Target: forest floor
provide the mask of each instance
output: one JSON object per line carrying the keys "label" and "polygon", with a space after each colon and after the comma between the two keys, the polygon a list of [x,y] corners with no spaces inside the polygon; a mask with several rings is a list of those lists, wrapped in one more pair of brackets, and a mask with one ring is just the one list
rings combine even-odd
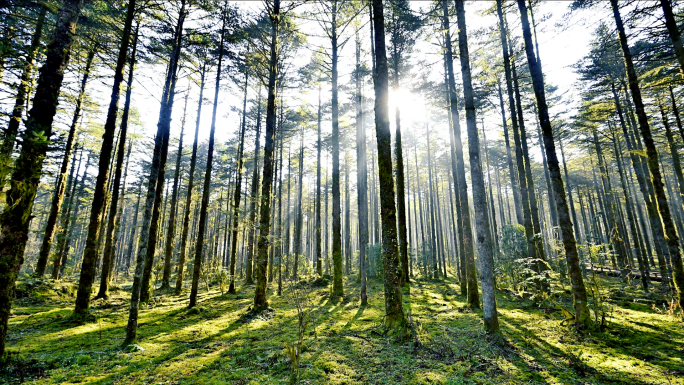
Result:
{"label": "forest floor", "polygon": [[[405,308],[410,308],[415,330],[414,337],[400,342],[384,335],[381,323],[384,310],[381,281],[369,282],[369,306],[359,307],[358,288],[353,279],[345,281],[346,298],[331,303],[327,286],[302,285],[298,292],[310,295],[311,308],[304,306],[312,320],[305,335],[299,369],[299,384],[684,384],[684,322],[670,314],[660,296],[644,293],[616,279],[601,277],[598,284],[606,299],[600,304],[607,312],[603,330],[579,331],[566,325],[563,308],[572,309],[568,289],[557,286],[558,300],[541,306],[508,292],[498,292],[499,314],[504,343],[488,338],[483,331],[482,312],[467,309],[455,279],[413,282],[409,294],[404,296]],[[79,326],[70,321],[74,292],[73,283],[47,281],[27,291],[28,281],[17,285],[23,298],[15,300],[7,344],[13,356],[8,366],[0,370],[0,383],[65,384],[266,384],[289,383],[290,367],[285,345],[297,341],[297,313],[293,296],[270,296],[271,311],[256,316],[249,312],[254,286],[239,286],[237,294],[221,294],[216,287],[201,287],[198,309],[187,310],[187,293],[181,296],[159,295],[139,313],[139,349],[128,352],[121,349],[128,312],[128,291],[114,290],[110,299],[93,302],[94,322]]]}

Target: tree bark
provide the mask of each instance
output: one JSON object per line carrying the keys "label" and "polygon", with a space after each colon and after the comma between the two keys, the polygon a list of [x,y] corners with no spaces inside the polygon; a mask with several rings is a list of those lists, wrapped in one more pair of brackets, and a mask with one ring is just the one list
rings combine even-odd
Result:
{"label": "tree bark", "polygon": [[80,118],[82,105],[85,95],[86,86],[90,75],[91,66],[96,52],[96,46],[92,46],[87,57],[79,92],[76,102],[76,106],[67,139],[65,150],[53,195],[50,212],[48,216],[41,247],[34,276],[41,277],[45,274],[48,259],[52,245],[54,235],[56,230],[57,218],[59,214],[66,188],[66,179],[70,164],[71,154],[75,144],[76,132],[78,128],[78,121]]}
{"label": "tree bark", "polygon": [[259,198],[259,155],[260,149],[261,121],[261,93],[259,90],[259,96],[257,100],[257,112],[255,138],[255,145],[253,165],[253,173],[252,178],[249,211],[249,217],[247,223],[249,233],[247,249],[246,275],[245,284],[253,284],[254,247],[255,249],[256,216],[259,209],[257,205]]}
{"label": "tree bark", "polygon": [[90,219],[81,269],[73,316],[77,319],[85,319],[88,315],[93,282],[96,274],[96,265],[99,254],[98,234],[100,230],[101,222],[104,216],[107,191],[107,182],[109,175],[109,169],[112,155],[117,116],[119,105],[121,85],[123,80],[135,8],[136,0],[129,0],[124,28],[118,54],[112,91],[102,139],[102,144],[99,157],[98,172],[90,215]]}
{"label": "tree bark", "polygon": [[199,216],[199,226],[195,248],[195,255],[193,268],[192,283],[189,303],[188,308],[193,308],[197,302],[198,287],[202,265],[202,257],[204,249],[205,234],[207,226],[207,215],[211,190],[211,178],[213,167],[213,160],[215,139],[216,119],[220,88],[220,84],[224,52],[224,43],[227,19],[225,4],[224,2],[222,21],[222,26],[220,34],[220,42],[218,47],[219,51],[215,87],[211,126],[207,153],[207,157],[201,205]]}
{"label": "tree bark", "polygon": [[121,180],[126,144],[130,104],[138,37],[139,24],[135,32],[130,60],[128,81],[124,109],[121,124],[113,184],[112,191],[111,201],[109,209],[109,220],[105,237],[106,237],[99,291],[96,298],[108,298],[108,290],[111,266],[112,266],[115,253],[115,227],[119,201],[119,193],[121,186]]}
{"label": "tree bark", "polygon": [[56,111],[60,89],[69,59],[71,48],[82,3],[80,0],[64,0],[51,41],[48,46],[45,63],[40,71],[32,108],[29,112],[25,130],[22,136],[23,142],[21,151],[14,164],[10,182],[10,188],[6,195],[6,205],[0,217],[0,358],[5,356],[6,339],[15,282],[24,259],[24,252],[27,241],[34,200],[40,180],[43,163],[52,137],[52,124]]}
{"label": "tree bark", "polygon": [[149,271],[151,271],[157,238],[157,230],[161,200],[161,193],[163,189],[164,172],[168,147],[168,132],[170,128],[171,111],[173,102],[177,68],[179,59],[182,39],[183,24],[186,16],[186,0],[181,0],[181,8],[175,31],[172,56],[168,68],[160,109],[160,113],[154,147],[143,213],[136,260],[125,340],[124,345],[135,343],[137,338],[138,303],[147,299],[145,280],[145,272],[149,263]]}
{"label": "tree bark", "polygon": [[[366,136],[364,121],[361,70],[360,56],[361,54],[361,43],[357,29],[356,38],[356,66],[354,75],[356,90],[355,98],[356,106],[356,134],[357,198],[359,229],[358,227],[359,251],[360,289],[360,294],[361,306],[367,305],[367,290],[366,251],[368,244],[368,208],[367,185],[367,159]],[[320,129],[319,131],[319,144],[320,142]]]}
{"label": "tree bark", "polygon": [[[31,44],[29,48],[17,89],[17,93],[15,97],[15,103],[9,121],[7,129],[5,130],[3,139],[0,145],[0,192],[4,190],[7,175],[11,172],[12,153],[15,145],[16,137],[19,131],[27,97],[29,93],[29,88],[33,75],[35,64],[34,62],[37,51],[40,45],[45,18],[48,7],[44,4],[41,6],[32,37]],[[4,69],[0,66],[0,78]],[[88,71],[84,71],[84,77],[85,75]],[[90,50],[93,51],[95,46]]]}
{"label": "tree bark", "polygon": [[384,273],[385,323],[387,329],[401,334],[405,332],[406,324],[402,303],[400,256],[397,243],[396,213],[394,187],[392,174],[391,139],[389,120],[388,90],[388,70],[385,40],[385,32],[383,4],[382,0],[373,0],[372,5],[375,36],[374,44],[376,63],[376,70],[374,78],[375,98],[375,115],[380,187],[382,226],[382,253]]}
{"label": "tree bark", "polygon": [[341,225],[341,200],[340,177],[340,147],[338,85],[338,49],[337,22],[337,14],[338,0],[332,0],[332,21],[331,25],[332,65],[331,77],[332,101],[332,162],[332,241],[333,277],[332,298],[338,298],[344,295],[343,281]]}
{"label": "tree bark", "polygon": [[562,239],[571,280],[574,303],[576,325],[585,325],[591,320],[587,304],[587,296],[580,265],[572,223],[559,166],[545,94],[543,74],[534,53],[526,5],[524,0],[516,0],[520,11],[525,49],[538,108],[539,119],[542,131],[551,180],[554,190],[554,199],[557,206]]}
{"label": "tree bark", "polygon": [[488,208],[484,178],[480,156],[480,149],[470,67],[470,60],[467,37],[466,24],[466,18],[463,0],[456,0],[457,21],[459,33],[459,49],[463,82],[470,161],[471,175],[476,224],[476,231],[483,297],[483,307],[485,330],[490,333],[498,333],[499,327],[496,305],[493,255],[490,225],[488,215]]}
{"label": "tree bark", "polygon": [[458,108],[458,102],[455,84],[455,77],[453,67],[453,57],[451,39],[448,33],[450,28],[447,1],[443,2],[443,15],[444,29],[447,33],[446,43],[447,55],[447,67],[450,97],[451,121],[456,153],[457,165],[455,187],[459,190],[454,192],[458,195],[458,203],[461,208],[462,225],[458,227],[462,229],[459,233],[463,247],[462,259],[467,291],[467,302],[469,307],[475,308],[479,308],[479,296],[477,284],[477,272],[474,260],[474,250],[472,228],[466,180],[465,167]]}
{"label": "tree bark", "polygon": [[273,173],[273,160],[274,142],[276,134],[276,87],[277,65],[278,31],[281,18],[280,5],[280,0],[274,0],[273,8],[270,15],[271,21],[271,41],[269,67],[268,89],[266,117],[266,126],[264,152],[264,163],[263,167],[260,221],[256,273],[257,283],[255,291],[254,304],[255,311],[269,307],[266,293],[267,285],[267,271],[271,212],[270,208]]}
{"label": "tree bark", "polygon": [[[201,72],[200,85],[195,132],[194,137],[190,164],[184,214],[181,235],[181,239],[180,254],[178,264],[178,269],[175,286],[175,294],[180,296],[182,288],[184,273],[184,267],[188,245],[188,240],[189,224],[192,201],[192,194],[194,186],[194,179],[197,157],[198,137],[203,100],[203,95],[205,83],[206,67],[206,62],[202,67]],[[238,174],[241,175],[241,171],[238,167]],[[233,266],[233,273],[231,273],[231,278],[234,273],[234,264]]]}
{"label": "tree bark", "polygon": [[617,0],[610,0],[622,49],[630,88],[636,111],[639,127],[646,151],[648,168],[651,173],[651,178],[655,192],[657,206],[663,223],[673,271],[673,282],[679,298],[679,303],[684,303],[684,269],[679,248],[679,239],[676,232],[664,190],[662,176],[658,162],[658,153],[652,135],[641,94],[641,90],[638,81],[620,12]]}

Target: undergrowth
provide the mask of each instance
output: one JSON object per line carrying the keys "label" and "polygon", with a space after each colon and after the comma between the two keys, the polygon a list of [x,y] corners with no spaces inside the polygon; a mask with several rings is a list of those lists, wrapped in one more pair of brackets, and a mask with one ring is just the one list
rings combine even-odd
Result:
{"label": "undergrowth", "polygon": [[70,320],[73,301],[73,282],[20,282],[9,331],[10,364],[0,370],[0,383],[63,384],[285,384],[292,381],[308,384],[684,384],[684,326],[676,311],[670,309],[667,300],[653,294],[646,294],[614,278],[594,277],[601,291],[601,307],[608,309],[601,329],[579,331],[565,324],[564,308],[572,308],[570,296],[563,287],[554,287],[554,301],[539,302],[508,292],[497,293],[502,335],[491,337],[483,332],[481,311],[466,308],[457,281],[450,279],[440,281],[416,280],[404,297],[406,309],[410,309],[411,338],[398,342],[385,335],[381,326],[384,309],[381,281],[368,282],[369,306],[360,307],[354,277],[345,281],[346,297],[332,303],[325,280],[311,280],[287,287],[282,298],[269,291],[271,310],[257,314],[251,311],[253,286],[241,286],[236,294],[227,294],[219,282],[200,292],[198,308],[187,311],[187,292],[180,296],[161,294],[140,309],[138,349],[121,350],[128,308],[128,291],[114,288],[109,299],[93,301],[94,322],[78,325]]}

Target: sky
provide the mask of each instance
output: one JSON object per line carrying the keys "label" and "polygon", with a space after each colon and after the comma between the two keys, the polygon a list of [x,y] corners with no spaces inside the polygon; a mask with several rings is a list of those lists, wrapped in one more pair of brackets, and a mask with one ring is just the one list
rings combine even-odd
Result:
{"label": "sky", "polygon": [[[543,2],[535,12],[541,61],[547,83],[558,86],[560,93],[567,93],[566,97],[571,101],[576,88],[577,76],[571,67],[587,53],[592,31],[607,12],[601,8],[584,11],[567,20],[569,2],[561,1]],[[165,68],[164,64],[138,66],[132,95],[133,105],[139,114],[139,124],[132,127],[134,133],[151,139],[156,132]],[[390,94],[390,111],[394,111],[394,105],[398,102],[402,116],[402,132],[418,141],[424,137],[425,117],[435,115],[436,111],[427,111],[423,97],[407,90],[419,80],[418,76],[425,72],[416,66],[415,71],[403,77],[402,84],[408,85],[397,94]],[[235,136],[239,127],[242,96],[241,89],[225,79],[220,90],[216,129],[216,142],[221,143]],[[440,83],[443,78],[441,55],[430,32],[425,32],[418,41],[409,60],[417,65],[422,60],[435,63],[427,72],[428,79]],[[465,5],[472,61],[477,61],[476,40],[472,37],[479,29],[497,26],[496,14],[484,15],[482,11],[494,3],[469,1]],[[89,84],[89,93],[100,105],[100,112],[87,115],[84,119],[103,126],[106,115],[106,108],[111,90],[111,76],[103,70],[98,80]],[[215,72],[207,74],[207,84],[204,92],[205,102],[200,121],[199,141],[206,141],[209,136],[215,77]],[[312,46],[330,47],[319,24],[303,17],[299,22],[301,31],[308,35],[308,43]],[[354,57],[354,38],[340,51],[340,84],[350,83]],[[185,143],[191,143],[196,116],[198,88],[194,83],[190,88],[185,131]],[[500,113],[495,109],[477,118],[484,122],[486,134],[489,141],[502,138]],[[312,90],[293,89],[286,92],[286,105],[291,106],[302,101],[314,105],[318,95]],[[173,113],[171,138],[177,138],[180,134],[185,94],[177,95]],[[304,65],[310,60],[311,49],[303,46],[296,54],[292,62],[294,68]],[[368,27],[364,16],[362,35],[364,53],[363,60],[370,62],[370,42]],[[236,2],[240,9],[253,15],[261,12],[262,3],[257,1]],[[448,143],[446,122],[433,122],[433,135],[444,143]],[[510,32],[519,36],[522,32],[516,17],[509,15]],[[410,4],[415,11],[422,12],[431,2],[415,1]],[[68,128],[70,110],[57,123],[61,131]],[[330,116],[323,116],[323,134],[331,131]],[[349,102],[353,95],[343,89],[340,93],[340,102]],[[297,9],[297,12],[312,11],[315,16],[316,8],[309,3]],[[330,87],[323,85],[323,102],[330,100]],[[537,146],[531,141],[531,155],[541,161]],[[178,89],[184,92],[190,83],[185,79],[180,79]],[[364,94],[372,94],[372,84],[366,81]],[[457,33],[454,16],[451,22],[453,39]],[[253,87],[249,92],[250,98],[255,97],[256,91]],[[454,66],[457,73],[460,67],[456,58]],[[310,134],[306,141],[312,143],[314,135]],[[370,126],[366,135],[374,134]],[[347,35],[354,30],[350,26]]]}

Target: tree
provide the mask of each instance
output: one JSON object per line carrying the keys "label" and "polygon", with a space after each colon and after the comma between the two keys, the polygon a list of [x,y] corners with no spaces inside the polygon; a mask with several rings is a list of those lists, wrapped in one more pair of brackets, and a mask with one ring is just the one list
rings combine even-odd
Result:
{"label": "tree", "polygon": [[575,313],[574,317],[576,325],[580,326],[589,324],[589,312],[587,304],[587,296],[582,275],[573,228],[558,161],[548,109],[544,80],[541,67],[534,53],[529,22],[527,15],[527,7],[524,0],[518,0],[517,4],[520,11],[526,55],[532,79],[541,129],[544,139],[544,145],[558,213],[562,239],[565,251],[566,261],[571,279]]}
{"label": "tree", "polygon": [[480,156],[480,149],[470,67],[470,60],[466,28],[466,20],[463,0],[456,0],[457,19],[459,34],[459,53],[463,82],[470,161],[471,176],[476,220],[476,228],[482,287],[485,328],[489,333],[495,333],[499,331],[499,326],[496,305],[492,242],[488,213],[487,194],[484,183],[484,178]]}
{"label": "tree", "polygon": [[392,171],[391,145],[389,124],[388,87],[388,67],[385,40],[385,26],[383,4],[383,0],[373,0],[372,5],[373,25],[375,34],[374,39],[374,46],[376,67],[374,75],[375,103],[375,118],[380,186],[382,227],[382,255],[384,275],[385,317],[385,327],[389,330],[401,334],[406,326],[406,319],[403,312],[402,302],[400,257],[397,242],[396,212],[394,186]]}
{"label": "tree", "polygon": [[64,0],[51,41],[48,46],[46,59],[40,71],[32,107],[28,114],[25,131],[22,136],[22,149],[15,162],[10,181],[10,188],[6,196],[7,203],[0,217],[0,360],[4,360],[8,323],[13,297],[13,288],[24,259],[24,252],[28,238],[29,226],[34,202],[43,164],[52,134],[52,125],[57,107],[57,101],[70,55],[76,24],[81,11],[82,2],[78,0]]}

